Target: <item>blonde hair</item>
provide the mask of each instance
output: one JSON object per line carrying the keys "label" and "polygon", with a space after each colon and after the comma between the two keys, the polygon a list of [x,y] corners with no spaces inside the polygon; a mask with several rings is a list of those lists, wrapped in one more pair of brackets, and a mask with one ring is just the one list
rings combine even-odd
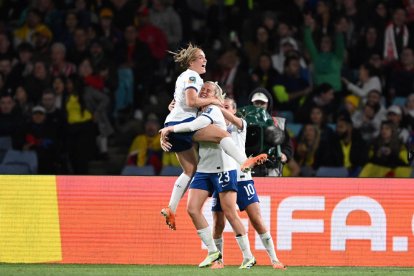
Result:
{"label": "blonde hair", "polygon": [[219,100],[224,101],[224,100],[226,96],[226,95],[223,91],[221,87],[219,86],[217,82],[207,81],[206,80],[205,85],[206,83],[211,84],[215,86],[215,95]]}
{"label": "blonde hair", "polygon": [[197,46],[192,44],[190,42],[187,48],[183,48],[177,52],[168,51],[169,53],[173,55],[174,61],[180,65],[181,67],[185,69],[189,67],[191,62],[196,60],[197,58],[197,51],[202,51],[202,49]]}

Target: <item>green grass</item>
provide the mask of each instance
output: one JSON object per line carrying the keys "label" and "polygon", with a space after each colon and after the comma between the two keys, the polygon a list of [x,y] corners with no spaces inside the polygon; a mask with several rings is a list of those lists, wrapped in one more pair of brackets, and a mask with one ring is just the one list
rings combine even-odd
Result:
{"label": "green grass", "polygon": [[294,267],[290,267],[285,271],[276,271],[268,266],[256,266],[249,270],[240,270],[235,266],[228,266],[221,270],[201,269],[195,266],[177,266],[173,265],[167,266],[145,265],[73,265],[51,264],[0,264],[0,276],[15,276],[19,275],[42,276],[51,275],[55,276],[62,275],[112,275],[120,276],[129,275],[150,276],[167,275],[171,276],[188,275],[192,276],[205,275],[261,275],[302,275],[332,275],[336,276],[345,275],[388,275],[392,274],[407,275],[414,275],[414,268],[384,267]]}

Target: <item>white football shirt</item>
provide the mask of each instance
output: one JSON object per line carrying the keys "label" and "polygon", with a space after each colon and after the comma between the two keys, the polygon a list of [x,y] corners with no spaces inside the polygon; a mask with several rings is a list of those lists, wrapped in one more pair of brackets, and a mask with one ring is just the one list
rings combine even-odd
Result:
{"label": "white football shirt", "polygon": [[[206,173],[214,173],[233,170],[238,170],[239,166],[234,160],[233,158],[228,155],[224,152],[219,144],[212,143],[200,142],[199,145],[199,162],[197,166],[197,172]],[[224,130],[227,130],[226,123],[223,115],[219,107],[214,105],[210,105],[198,116],[205,116],[209,118],[213,124],[219,127]]]}
{"label": "white football shirt", "polygon": [[199,93],[203,84],[203,80],[198,73],[192,70],[188,69],[179,75],[176,81],[174,94],[175,104],[174,108],[166,118],[165,123],[172,122],[180,122],[186,119],[191,118],[196,118],[197,114],[197,108],[189,107],[186,103],[186,98],[185,91],[189,88],[193,88]]}
{"label": "white football shirt", "polygon": [[[227,125],[227,129],[230,133],[233,140],[236,145],[240,150],[240,151],[245,152],[245,146],[247,129],[247,125],[246,120],[242,119],[243,123],[243,127],[242,129],[238,129],[235,125],[231,124]],[[232,161],[237,168],[237,181],[244,181],[251,180],[252,178],[251,173],[250,171],[246,172],[242,172],[239,168],[240,168],[239,164],[232,158],[231,159]]]}

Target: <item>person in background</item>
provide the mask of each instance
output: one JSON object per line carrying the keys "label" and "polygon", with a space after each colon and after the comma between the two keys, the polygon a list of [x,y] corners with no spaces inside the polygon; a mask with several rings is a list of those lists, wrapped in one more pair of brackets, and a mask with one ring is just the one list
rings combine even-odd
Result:
{"label": "person in background", "polygon": [[[288,132],[287,127],[286,119],[281,117],[272,117],[274,126],[280,131],[284,133],[284,138],[280,145],[281,152],[281,156],[278,157],[283,164],[287,163],[289,167],[289,163],[292,158],[293,154],[293,150],[291,140]],[[251,92],[249,98],[253,106],[263,109],[270,114],[272,114],[273,106],[273,102],[272,97],[268,90],[263,87],[258,87]],[[265,164],[257,166],[254,169],[253,176],[280,176],[282,172],[277,169],[278,162],[274,162],[270,168],[266,168],[270,164]],[[277,145],[270,145],[269,141],[266,138],[265,140],[269,147],[274,147]]]}
{"label": "person in background", "polygon": [[129,149],[128,154],[127,164],[141,167],[149,165],[154,167],[155,174],[158,175],[162,168],[162,159],[163,151],[160,144],[160,133],[159,135],[160,125],[159,120],[155,114],[151,113],[147,117],[144,128],[144,133],[136,136],[133,141]]}
{"label": "person in background", "polygon": [[367,99],[368,93],[372,90],[378,90],[381,94],[382,88],[380,77],[376,76],[375,69],[371,64],[367,63],[361,65],[359,69],[359,81],[358,85],[352,84],[347,78],[341,78],[346,85],[347,89],[356,95],[360,97],[363,103],[365,103]]}
{"label": "person in background", "polygon": [[20,111],[16,107],[16,103],[11,94],[7,93],[5,94],[0,94],[0,136],[9,136],[12,140],[12,144],[13,148],[18,149],[22,147],[23,143],[22,138],[21,140],[22,135],[21,131],[24,124],[24,120],[22,115]]}
{"label": "person in background", "polygon": [[348,113],[345,112],[339,115],[336,121],[336,130],[331,142],[320,147],[317,152],[317,156],[315,162],[315,167],[327,166],[328,167],[344,167],[349,170],[349,175],[355,177],[368,160],[368,145],[366,144],[358,130],[353,128],[352,122]]}
{"label": "person in background", "polygon": [[314,176],[316,172],[317,168],[315,165],[316,154],[320,146],[320,132],[317,126],[312,124],[305,124],[303,127],[303,131],[299,135],[298,142],[295,151],[294,157],[296,161],[299,165],[301,169],[300,170],[300,176],[306,176],[304,177]]}
{"label": "person in background", "polygon": [[84,175],[88,173],[89,165],[89,161],[91,161],[96,151],[96,141],[97,127],[93,119],[93,112],[87,108],[84,93],[84,88],[80,79],[75,75],[73,75],[68,77],[65,84],[68,95],[65,105],[65,112],[67,115],[67,120],[66,137],[68,153],[73,175]]}
{"label": "person in background", "polygon": [[407,143],[409,138],[410,134],[408,130],[403,124],[403,112],[401,107],[397,105],[391,105],[387,110],[387,120],[391,122],[395,127],[398,134],[398,136],[400,140],[403,144]]}
{"label": "person in background", "polygon": [[38,174],[51,174],[53,175],[57,173],[58,165],[58,129],[55,125],[47,124],[46,121],[46,111],[44,107],[40,106],[35,106],[32,110],[32,115],[30,121],[25,124],[24,131],[24,141],[23,150],[33,150],[36,152],[38,160]]}
{"label": "person in background", "polygon": [[332,120],[333,114],[336,112],[335,95],[333,88],[330,84],[326,83],[322,83],[313,90],[306,98],[303,104],[297,110],[294,115],[295,121],[304,124],[309,122],[309,114],[311,113],[311,109],[315,106],[319,107],[323,110],[328,122]]}

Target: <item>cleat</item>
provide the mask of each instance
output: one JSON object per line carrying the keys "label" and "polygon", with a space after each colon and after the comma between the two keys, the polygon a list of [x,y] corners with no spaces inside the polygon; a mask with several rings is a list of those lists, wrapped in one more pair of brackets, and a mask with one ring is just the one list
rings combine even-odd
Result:
{"label": "cleat", "polygon": [[246,172],[252,169],[254,166],[262,164],[266,161],[268,157],[267,154],[260,154],[254,157],[250,157],[241,165],[240,169],[244,172]]}
{"label": "cleat", "polygon": [[222,259],[219,259],[217,260],[212,264],[211,269],[222,269],[224,268],[224,264]]}
{"label": "cleat", "polygon": [[286,270],[287,268],[284,264],[279,261],[273,261],[272,264],[273,269]]}
{"label": "cleat", "polygon": [[256,260],[255,257],[250,258],[252,259],[244,259],[241,266],[240,265],[239,269],[249,269],[255,265],[256,264]]}
{"label": "cleat", "polygon": [[161,209],[161,214],[165,217],[166,221],[166,223],[169,227],[170,229],[175,230],[176,230],[175,220],[175,216],[174,214],[169,207],[168,207]]}
{"label": "cleat", "polygon": [[217,252],[212,252],[208,254],[206,258],[199,264],[199,268],[202,268],[207,267],[212,265],[216,260],[221,259],[222,256],[220,251],[215,251]]}

